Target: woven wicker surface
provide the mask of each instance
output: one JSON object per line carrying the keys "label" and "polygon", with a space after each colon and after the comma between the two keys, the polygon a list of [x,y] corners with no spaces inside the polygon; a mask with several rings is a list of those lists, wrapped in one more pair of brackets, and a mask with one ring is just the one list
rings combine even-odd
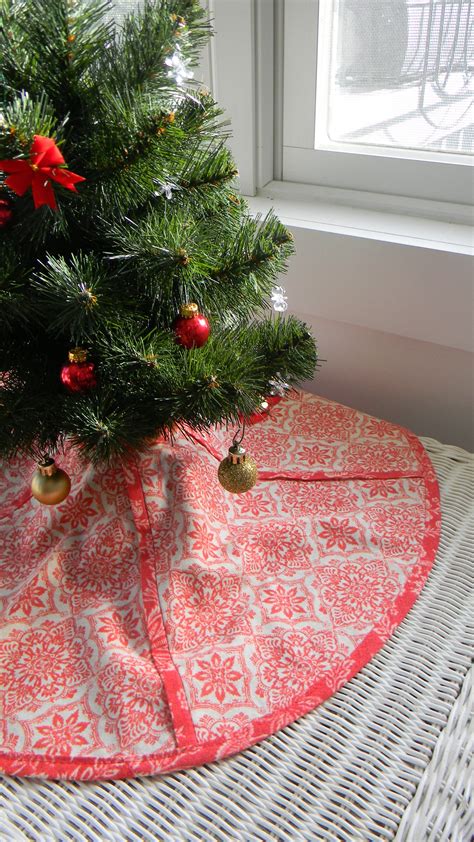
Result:
{"label": "woven wicker surface", "polygon": [[422,595],[389,642],[351,682],[319,708],[257,746],[229,760],[159,778],[97,783],[82,783],[0,778],[0,840],[46,842],[114,840],[166,840],[170,842],[267,842],[293,842],[399,840],[406,842],[468,842],[474,834],[474,817],[472,796],[474,736],[469,726],[472,715],[473,673],[469,671],[474,645],[473,483],[474,457],[461,450],[424,439],[440,481],[443,505],[443,531],[437,561]]}

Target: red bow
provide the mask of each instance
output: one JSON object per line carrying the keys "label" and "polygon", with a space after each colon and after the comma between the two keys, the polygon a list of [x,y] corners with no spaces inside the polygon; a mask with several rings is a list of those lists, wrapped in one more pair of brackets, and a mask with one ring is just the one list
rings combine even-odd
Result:
{"label": "red bow", "polygon": [[35,134],[31,148],[29,161],[22,159],[0,160],[0,169],[10,174],[5,183],[17,194],[22,196],[31,185],[35,209],[45,204],[54,209],[58,208],[51,181],[55,181],[68,189],[76,192],[75,184],[86,179],[81,176],[73,173],[61,166],[66,162],[53,139]]}

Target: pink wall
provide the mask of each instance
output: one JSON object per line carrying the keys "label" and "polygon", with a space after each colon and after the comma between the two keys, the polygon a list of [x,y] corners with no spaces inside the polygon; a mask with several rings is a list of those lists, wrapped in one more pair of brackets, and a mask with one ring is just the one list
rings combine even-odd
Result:
{"label": "pink wall", "polygon": [[425,435],[474,451],[473,378],[473,355],[469,352],[337,321],[295,313],[309,325],[317,338],[320,356],[326,360],[313,383],[304,384],[311,391],[406,426],[419,435]]}

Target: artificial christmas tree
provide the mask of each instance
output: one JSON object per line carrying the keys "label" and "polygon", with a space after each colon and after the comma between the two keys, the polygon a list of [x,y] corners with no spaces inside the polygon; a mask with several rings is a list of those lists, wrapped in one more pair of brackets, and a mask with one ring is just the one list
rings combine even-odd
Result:
{"label": "artificial christmas tree", "polygon": [[[233,425],[256,409],[275,376],[290,384],[312,375],[317,360],[313,341],[304,323],[272,313],[270,299],[274,282],[292,251],[291,235],[271,212],[265,219],[251,219],[244,201],[235,197],[236,166],[226,146],[227,130],[209,93],[189,84],[190,68],[210,30],[203,12],[196,0],[148,0],[118,28],[111,19],[112,4],[98,0],[2,0],[0,27],[0,172],[5,221],[0,259],[0,371],[9,372],[0,407],[0,454],[6,458],[20,453],[55,456],[66,440],[95,463],[126,458],[155,438],[187,426],[202,431],[218,421]],[[72,347],[89,356],[64,364]]]}
{"label": "artificial christmas tree", "polygon": [[438,494],[430,463],[416,439],[396,426],[292,389],[298,380],[312,375],[317,360],[314,342],[304,323],[285,317],[286,293],[275,281],[293,247],[290,235],[273,214],[253,220],[232,184],[236,174],[218,108],[208,93],[189,86],[190,66],[210,29],[195,0],[154,0],[115,29],[107,3],[72,0],[0,0],[0,533],[0,769],[12,773],[78,778],[118,777],[176,769],[219,758],[252,744],[323,701],[369,659],[407,612],[430,568],[439,533]]}

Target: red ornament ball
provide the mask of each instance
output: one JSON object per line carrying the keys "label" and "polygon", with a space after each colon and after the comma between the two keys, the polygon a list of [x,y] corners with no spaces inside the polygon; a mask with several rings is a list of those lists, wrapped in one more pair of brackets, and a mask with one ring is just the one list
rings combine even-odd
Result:
{"label": "red ornament ball", "polygon": [[89,391],[97,385],[97,381],[95,373],[95,363],[87,361],[87,351],[80,348],[74,348],[69,353],[69,362],[62,367],[60,377],[63,384],[70,393],[81,393]]}
{"label": "red ornament ball", "polygon": [[6,227],[9,223],[13,215],[12,205],[9,199],[4,198],[0,198],[0,229]]}
{"label": "red ornament ball", "polygon": [[181,305],[180,314],[175,321],[174,328],[176,339],[182,346],[188,349],[202,347],[207,341],[211,331],[208,319],[203,315],[198,312],[198,306],[193,303]]}

